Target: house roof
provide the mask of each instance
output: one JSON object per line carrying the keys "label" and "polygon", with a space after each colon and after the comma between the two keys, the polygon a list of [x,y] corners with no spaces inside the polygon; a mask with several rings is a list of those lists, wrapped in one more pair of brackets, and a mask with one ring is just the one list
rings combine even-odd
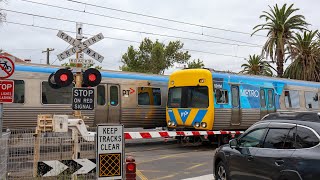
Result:
{"label": "house roof", "polygon": [[2,52],[4,53],[0,53],[1,56],[10,56],[15,58],[15,62],[23,62],[21,63],[25,62],[25,61],[13,55],[6,52]]}

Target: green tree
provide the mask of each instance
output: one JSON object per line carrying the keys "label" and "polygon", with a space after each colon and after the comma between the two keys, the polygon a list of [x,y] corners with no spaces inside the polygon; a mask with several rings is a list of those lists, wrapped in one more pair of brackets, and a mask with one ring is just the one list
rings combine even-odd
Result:
{"label": "green tree", "polygon": [[182,51],[183,45],[180,41],[171,41],[166,45],[161,43],[157,40],[154,42],[148,38],[145,38],[141,43],[137,50],[132,46],[129,47],[126,53],[122,55],[122,59],[121,62],[125,64],[120,67],[120,70],[125,71],[146,73],[163,74],[165,70],[171,67],[176,63],[186,63],[191,57],[187,50],[186,52]]}
{"label": "green tree", "polygon": [[205,64],[204,66],[203,60],[202,62],[199,58],[196,62],[196,60],[191,61],[193,62],[189,62],[187,63],[188,67],[189,68],[194,68],[192,69],[199,68],[204,68]]}
{"label": "green tree", "polygon": [[317,35],[318,31],[305,31],[303,35],[296,33],[291,43],[292,45],[290,56],[293,61],[287,68],[284,73],[284,77],[295,79],[310,81],[320,81],[320,46],[319,39],[317,39]]}
{"label": "green tree", "polygon": [[277,4],[272,8],[270,6],[270,12],[263,11],[263,14],[259,17],[265,19],[266,23],[258,25],[253,28],[255,30],[252,35],[258,31],[263,30],[267,30],[268,32],[267,34],[268,38],[263,48],[263,53],[262,55],[266,54],[266,58],[270,57],[273,63],[276,62],[277,67],[277,71],[278,77],[283,77],[283,67],[286,49],[290,48],[290,40],[292,40],[292,35],[294,30],[301,31],[306,30],[307,24],[303,15],[293,14],[300,9],[294,9],[292,3],[287,9],[287,5],[285,4],[279,9]]}
{"label": "green tree", "polygon": [[241,67],[244,69],[238,73],[241,73],[248,74],[259,75],[272,76],[273,74],[270,68],[270,65],[265,61],[264,61],[262,57],[254,54],[253,56],[249,55],[249,60],[248,58],[247,63],[241,65]]}

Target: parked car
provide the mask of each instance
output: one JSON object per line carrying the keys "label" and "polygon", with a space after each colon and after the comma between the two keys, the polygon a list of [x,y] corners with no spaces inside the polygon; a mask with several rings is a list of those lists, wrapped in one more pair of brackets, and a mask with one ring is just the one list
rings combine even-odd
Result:
{"label": "parked car", "polygon": [[252,179],[257,180],[261,179],[280,180],[320,180],[320,118],[318,113],[308,112],[297,112],[295,113],[273,113],[269,114],[246,130],[242,135],[237,138],[230,140],[228,144],[219,147],[215,152],[213,164],[213,171],[217,180],[237,180],[239,179],[248,180]]}

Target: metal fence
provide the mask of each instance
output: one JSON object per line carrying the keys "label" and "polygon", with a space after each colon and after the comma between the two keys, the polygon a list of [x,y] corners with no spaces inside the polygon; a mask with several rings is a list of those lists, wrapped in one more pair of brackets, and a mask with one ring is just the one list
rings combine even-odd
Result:
{"label": "metal fence", "polygon": [[[37,138],[34,136],[34,132],[25,130],[22,134],[21,132],[18,133],[14,131],[7,140],[8,148],[8,156],[7,165],[8,179],[69,179],[71,176],[71,174],[62,174],[55,177],[47,178],[40,176],[36,178],[33,177],[34,169],[34,161],[35,155],[38,155],[38,160],[42,162],[43,161],[62,160],[71,160],[73,156],[73,148],[75,143],[77,143],[80,151],[79,150],[78,159],[95,159],[95,142],[93,141],[91,142],[85,141],[83,137],[79,137],[77,142],[72,139],[72,133],[44,133],[39,136],[39,141],[37,142]],[[88,174],[78,175],[78,179],[95,179],[95,173]],[[37,143],[39,144],[39,152],[35,151]]]}
{"label": "metal fence", "polygon": [[7,166],[8,150],[8,140],[10,133],[11,132],[4,132],[3,134],[2,132],[2,137],[0,137],[0,179],[6,179],[7,177]]}

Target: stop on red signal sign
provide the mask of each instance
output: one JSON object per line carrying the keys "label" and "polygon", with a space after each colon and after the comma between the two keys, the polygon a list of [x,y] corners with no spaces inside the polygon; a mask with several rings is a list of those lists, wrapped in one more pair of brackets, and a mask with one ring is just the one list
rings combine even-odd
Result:
{"label": "stop on red signal sign", "polygon": [[8,80],[0,80],[0,103],[12,103],[14,99],[14,81]]}

